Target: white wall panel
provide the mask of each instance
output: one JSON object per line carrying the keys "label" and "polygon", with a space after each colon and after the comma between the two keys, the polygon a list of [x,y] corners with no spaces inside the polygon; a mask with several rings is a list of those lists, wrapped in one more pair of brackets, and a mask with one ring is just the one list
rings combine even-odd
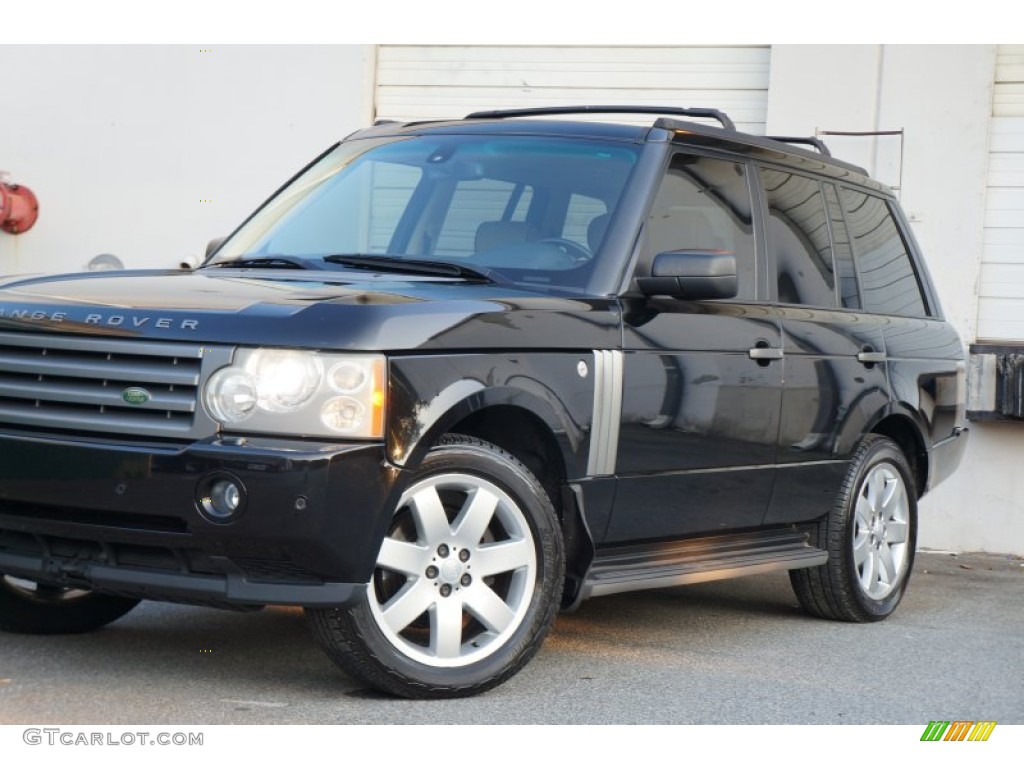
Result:
{"label": "white wall panel", "polygon": [[1024,342],[1024,45],[998,47],[992,115],[986,200],[985,229],[981,274],[979,284],[978,339],[995,341]]}
{"label": "white wall panel", "polygon": [[131,268],[174,267],[187,255],[202,255],[208,239],[227,234],[284,181],[327,146],[370,120],[372,47],[368,46],[200,45],[15,45],[0,47],[0,72],[18,72],[17,93],[9,93],[0,111],[0,169],[11,172],[10,181],[27,185],[39,196],[40,217],[32,231],[16,236],[0,233],[0,273],[80,270],[93,256],[109,251]]}
{"label": "white wall panel", "polygon": [[728,113],[741,130],[763,134],[767,107],[770,49],[765,46],[582,47],[574,46],[381,46],[378,52],[376,110],[379,119],[424,120],[459,117],[476,110],[527,107],[588,104],[642,104],[715,107]]}

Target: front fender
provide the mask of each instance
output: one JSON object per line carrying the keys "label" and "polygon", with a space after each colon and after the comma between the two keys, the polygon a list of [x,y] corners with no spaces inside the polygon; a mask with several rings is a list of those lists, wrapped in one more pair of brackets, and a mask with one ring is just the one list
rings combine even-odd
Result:
{"label": "front fender", "polygon": [[548,426],[560,448],[569,478],[581,477],[585,470],[593,408],[593,376],[592,353],[558,353],[514,354],[497,353],[436,356],[403,356],[390,359],[387,443],[389,460],[399,466],[415,465],[437,439],[465,418],[483,409],[498,406],[510,406],[531,413]]}

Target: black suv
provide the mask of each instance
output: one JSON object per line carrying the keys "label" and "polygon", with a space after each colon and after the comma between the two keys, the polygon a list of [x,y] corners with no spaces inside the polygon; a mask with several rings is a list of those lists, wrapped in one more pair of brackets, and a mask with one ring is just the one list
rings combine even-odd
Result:
{"label": "black suv", "polygon": [[[863,623],[892,614],[905,590],[914,557],[917,499],[956,467],[965,444],[962,343],[944,318],[917,246],[892,193],[812,139],[746,136],[716,109],[584,107],[479,113],[451,122],[377,124],[333,146],[285,185],[195,269],[7,278],[0,292],[0,629],[33,633],[81,632],[115,621],[143,598],[246,609],[274,603],[305,607],[316,639],[346,672],[386,691],[410,697],[458,696],[486,690],[516,673],[536,651],[558,612],[593,596],[788,569],[801,606],[816,616]],[[643,127],[568,118],[594,112],[651,116]]]}

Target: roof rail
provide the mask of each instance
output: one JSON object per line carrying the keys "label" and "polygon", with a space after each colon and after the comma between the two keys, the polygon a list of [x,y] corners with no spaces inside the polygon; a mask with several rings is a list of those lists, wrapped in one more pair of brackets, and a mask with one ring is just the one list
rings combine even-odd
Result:
{"label": "roof rail", "polygon": [[529,108],[473,112],[464,119],[485,119],[555,115],[584,114],[639,114],[674,115],[695,118],[708,118],[716,120],[727,130],[735,131],[736,127],[732,120],[720,110],[709,108],[691,108],[615,105],[602,106],[598,105]]}
{"label": "roof rail", "polygon": [[779,136],[766,136],[765,138],[784,143],[797,144],[802,144],[812,146],[821,154],[828,157],[833,157],[825,143],[816,137],[801,137]]}

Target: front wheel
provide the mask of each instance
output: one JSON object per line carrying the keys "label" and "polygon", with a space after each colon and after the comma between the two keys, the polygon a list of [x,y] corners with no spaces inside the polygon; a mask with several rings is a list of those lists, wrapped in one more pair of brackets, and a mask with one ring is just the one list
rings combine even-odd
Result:
{"label": "front wheel", "polygon": [[387,692],[413,698],[434,698],[472,695],[492,688],[516,673],[534,655],[553,623],[564,575],[564,555],[557,515],[541,483],[519,460],[492,444],[465,436],[449,435],[430,451],[398,503],[363,601],[349,609],[311,609],[307,611],[314,634],[331,659],[352,676]]}
{"label": "front wheel", "polygon": [[900,447],[888,438],[873,434],[863,441],[854,455],[845,480],[834,507],[813,532],[810,543],[828,552],[828,562],[821,567],[790,571],[792,585],[802,607],[810,613],[825,618],[859,622],[879,621],[890,615],[900,602],[910,577],[915,553],[917,512],[914,476]]}
{"label": "front wheel", "polygon": [[134,608],[139,600],[95,593],[90,591],[41,583],[0,574],[0,630],[20,634],[74,634],[92,631],[118,619]]}

